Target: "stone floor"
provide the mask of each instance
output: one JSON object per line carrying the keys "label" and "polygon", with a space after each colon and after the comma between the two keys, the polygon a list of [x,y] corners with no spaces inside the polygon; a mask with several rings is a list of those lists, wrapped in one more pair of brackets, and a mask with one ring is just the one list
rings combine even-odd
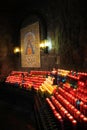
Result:
{"label": "stone floor", "polygon": [[31,101],[30,103],[30,98],[28,103],[28,99],[27,101],[26,98],[21,95],[22,96],[18,95],[12,96],[13,95],[13,91],[12,94],[5,91],[1,92],[2,90],[0,92],[0,130],[36,130],[36,124],[34,112],[33,106]]}
{"label": "stone floor", "polygon": [[13,106],[9,106],[11,105],[4,102],[0,101],[0,130],[36,130],[35,127],[35,122],[33,113],[32,111],[30,115],[30,112],[26,112],[25,110],[24,113],[22,109],[21,111],[21,108],[14,106],[14,109]]}

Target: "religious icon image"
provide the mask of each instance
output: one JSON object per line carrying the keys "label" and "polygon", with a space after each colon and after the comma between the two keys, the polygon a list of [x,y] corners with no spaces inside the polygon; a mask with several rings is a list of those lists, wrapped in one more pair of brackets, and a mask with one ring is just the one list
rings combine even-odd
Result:
{"label": "religious icon image", "polygon": [[40,39],[39,26],[39,22],[36,22],[32,24],[25,27],[21,29],[21,63],[22,67],[33,67],[37,68],[35,67],[40,67]]}
{"label": "religious icon image", "polygon": [[24,40],[25,48],[25,53],[26,55],[35,54],[35,46],[34,41],[35,43],[35,37],[34,33],[30,32],[26,33],[28,34],[25,34]]}

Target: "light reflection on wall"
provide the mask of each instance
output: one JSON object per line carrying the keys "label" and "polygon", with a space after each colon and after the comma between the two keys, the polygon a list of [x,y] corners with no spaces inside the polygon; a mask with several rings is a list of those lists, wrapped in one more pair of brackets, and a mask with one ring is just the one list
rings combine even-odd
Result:
{"label": "light reflection on wall", "polygon": [[40,44],[40,48],[45,49],[43,48],[48,47],[49,51],[50,50],[52,49],[52,45],[50,37],[49,39],[43,40]]}
{"label": "light reflection on wall", "polygon": [[46,43],[50,51],[52,49],[52,45],[51,38],[48,37],[47,42]]}

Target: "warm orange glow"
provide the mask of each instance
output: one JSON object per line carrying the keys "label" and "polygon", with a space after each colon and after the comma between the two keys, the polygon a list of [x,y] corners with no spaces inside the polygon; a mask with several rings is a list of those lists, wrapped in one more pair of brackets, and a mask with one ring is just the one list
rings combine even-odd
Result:
{"label": "warm orange glow", "polygon": [[40,48],[46,48],[44,47],[48,46],[47,40],[43,40],[40,44]]}
{"label": "warm orange glow", "polygon": [[44,48],[45,47],[44,43],[41,43],[40,46],[40,48]]}
{"label": "warm orange glow", "polygon": [[19,53],[20,52],[20,48],[19,47],[15,47],[14,49],[14,53]]}

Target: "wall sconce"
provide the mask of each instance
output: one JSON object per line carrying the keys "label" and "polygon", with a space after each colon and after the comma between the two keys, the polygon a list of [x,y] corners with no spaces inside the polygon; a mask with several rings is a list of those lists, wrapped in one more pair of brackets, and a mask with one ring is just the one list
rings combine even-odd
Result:
{"label": "wall sconce", "polygon": [[47,40],[43,40],[40,44],[40,48],[44,53],[48,54],[48,49]]}
{"label": "wall sconce", "polygon": [[15,47],[14,50],[14,54],[17,54],[21,52],[20,48],[19,47]]}

